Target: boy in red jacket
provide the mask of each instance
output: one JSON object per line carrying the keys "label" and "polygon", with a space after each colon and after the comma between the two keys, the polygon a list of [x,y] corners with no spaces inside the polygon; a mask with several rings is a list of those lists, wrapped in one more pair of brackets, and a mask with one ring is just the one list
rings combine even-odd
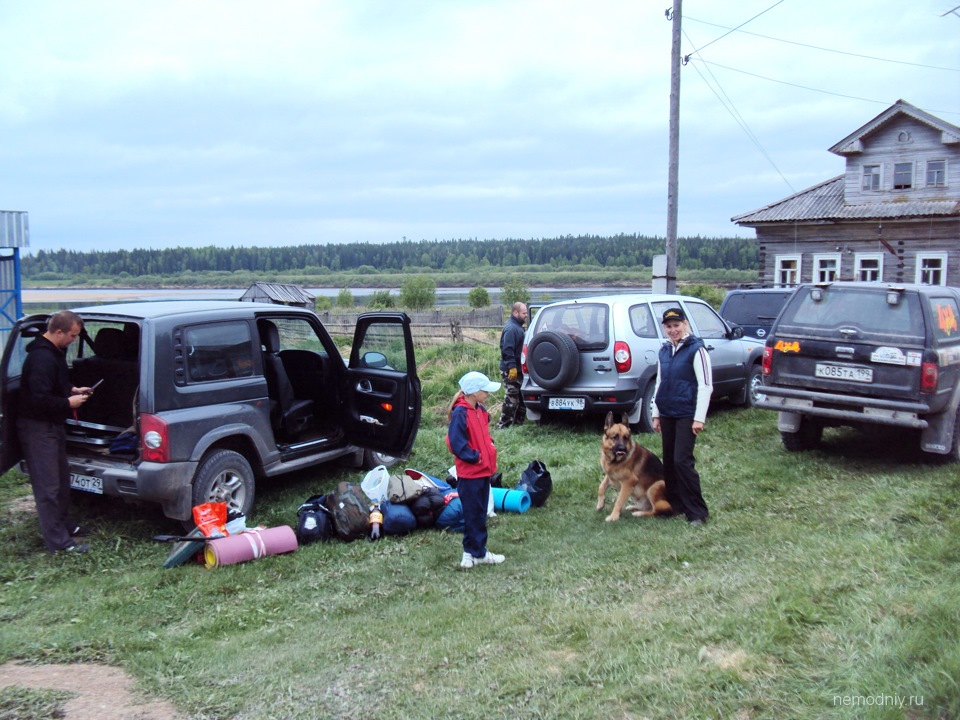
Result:
{"label": "boy in red jacket", "polygon": [[487,550],[487,508],[490,489],[490,477],[497,472],[497,451],[489,432],[489,415],[482,403],[491,393],[500,390],[501,384],[490,380],[486,375],[474,371],[466,374],[459,381],[460,390],[453,399],[448,413],[449,425],[446,445],[454,455],[457,478],[457,490],[462,504],[464,519],[463,552],[460,567],[465,570],[481,564],[501,564],[505,558]]}

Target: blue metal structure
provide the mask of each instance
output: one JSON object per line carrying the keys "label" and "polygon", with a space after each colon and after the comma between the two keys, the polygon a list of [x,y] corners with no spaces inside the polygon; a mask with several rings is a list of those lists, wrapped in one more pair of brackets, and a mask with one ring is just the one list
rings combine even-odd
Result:
{"label": "blue metal structure", "polygon": [[28,213],[20,211],[0,211],[0,348],[4,345],[15,322],[23,313],[20,256],[20,248],[29,246],[29,230]]}

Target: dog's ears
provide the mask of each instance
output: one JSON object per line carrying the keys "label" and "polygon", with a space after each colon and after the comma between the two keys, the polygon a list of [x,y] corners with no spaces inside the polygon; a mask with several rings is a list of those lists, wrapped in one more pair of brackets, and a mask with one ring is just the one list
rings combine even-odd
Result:
{"label": "dog's ears", "polygon": [[623,412],[621,423],[624,425],[629,426],[629,419],[628,414],[624,413]]}
{"label": "dog's ears", "polygon": [[614,423],[614,416],[612,411],[607,413],[605,421],[604,429],[606,430],[610,428]]}

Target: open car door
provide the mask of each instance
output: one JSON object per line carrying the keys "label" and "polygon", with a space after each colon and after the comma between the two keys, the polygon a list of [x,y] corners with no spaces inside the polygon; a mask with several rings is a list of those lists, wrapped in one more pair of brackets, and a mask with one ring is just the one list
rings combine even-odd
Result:
{"label": "open car door", "polygon": [[348,442],[362,448],[400,457],[408,455],[412,447],[418,430],[421,411],[421,387],[417,370],[409,317],[404,313],[365,313],[358,318],[348,367],[344,396],[347,409],[345,424]]}
{"label": "open car door", "polygon": [[19,320],[10,331],[0,362],[0,474],[4,473],[18,463],[22,457],[16,426],[21,375],[26,356],[26,347],[37,337],[45,333],[48,315],[34,315]]}

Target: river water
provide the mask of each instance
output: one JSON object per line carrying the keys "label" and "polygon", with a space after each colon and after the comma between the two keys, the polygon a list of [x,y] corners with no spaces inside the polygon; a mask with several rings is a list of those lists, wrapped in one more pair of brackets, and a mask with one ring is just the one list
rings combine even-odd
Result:
{"label": "river water", "polygon": [[[41,307],[61,309],[80,306],[120,302],[211,299],[229,300],[238,299],[246,292],[246,288],[226,289],[154,289],[132,288],[28,288],[21,291],[25,312]],[[570,288],[530,288],[531,304],[537,304],[601,294],[621,294],[650,291],[649,287],[618,287],[610,288],[593,286]],[[436,288],[436,306],[469,306],[467,296],[472,288]],[[365,288],[350,288],[356,304],[363,305],[379,289]],[[329,297],[335,300],[340,292],[339,288],[303,288],[316,297]],[[499,305],[501,288],[487,288],[492,305]],[[389,288],[391,295],[398,299],[400,288]]]}

